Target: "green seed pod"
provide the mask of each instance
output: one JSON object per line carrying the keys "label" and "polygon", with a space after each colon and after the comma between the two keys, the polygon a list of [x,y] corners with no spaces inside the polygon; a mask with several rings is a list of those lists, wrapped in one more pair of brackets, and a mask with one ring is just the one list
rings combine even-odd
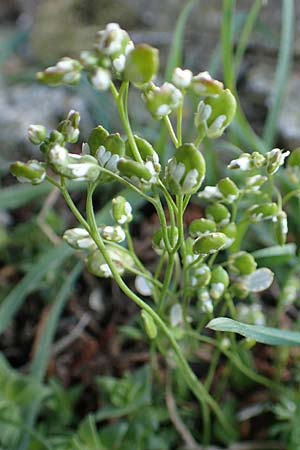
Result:
{"label": "green seed pod", "polygon": [[182,100],[182,95],[181,91],[172,84],[168,82],[164,82],[162,86],[159,87],[152,84],[148,90],[144,92],[143,97],[147,108],[151,114],[155,119],[159,120],[168,115],[173,111],[177,109],[180,104]]}
{"label": "green seed pod", "polygon": [[243,278],[241,278],[239,279],[231,285],[230,289],[232,296],[240,299],[244,299],[247,298],[250,292],[248,288],[246,283],[244,282]]}
{"label": "green seed pod", "polygon": [[201,72],[192,78],[191,87],[195,94],[200,95],[205,97],[213,95],[213,96],[221,94],[224,88],[223,83],[212,78],[210,74],[206,70],[205,72]]}
{"label": "green seed pod", "polygon": [[150,162],[143,164],[139,162],[125,158],[121,158],[118,163],[117,166],[122,176],[128,178],[130,182],[141,189],[150,189],[151,185],[157,183],[157,174],[154,169],[152,163]]}
{"label": "green seed pod", "polygon": [[207,264],[202,263],[197,266],[192,268],[190,275],[190,279],[191,285],[192,287],[199,288],[203,287],[209,284],[211,277],[211,271]]}
{"label": "green seed pod", "polygon": [[[106,244],[106,249],[117,271],[122,276],[127,269],[128,268],[134,268],[135,266],[134,262],[132,258],[128,252],[123,248],[119,246],[118,248],[113,246],[109,244]],[[87,267],[90,272],[96,276],[101,277],[108,278],[113,276],[111,271],[108,265],[105,261],[100,251],[97,249],[90,253],[87,259]]]}
{"label": "green seed pod", "polygon": [[118,196],[112,200],[112,208],[111,213],[113,218],[118,224],[123,225],[123,224],[131,222],[132,218],[132,208],[129,202],[127,202],[125,198],[121,196]]}
{"label": "green seed pod", "polygon": [[217,300],[222,297],[222,296],[229,285],[229,278],[228,274],[224,268],[220,266],[216,266],[212,271],[210,283],[210,296],[215,300]]}
{"label": "green seed pod", "polygon": [[257,264],[253,256],[245,251],[242,251],[237,253],[230,256],[229,261],[229,268],[232,273],[238,275],[248,275],[252,273],[256,270]]}
{"label": "green seed pod", "polygon": [[221,232],[225,234],[227,238],[227,242],[225,248],[229,248],[233,243],[236,237],[237,229],[236,225],[234,222],[230,222],[232,223],[229,223],[223,227],[222,226]]}
{"label": "green seed pod", "polygon": [[[158,255],[162,254],[165,249],[165,248],[162,231],[161,228],[154,233],[152,240],[152,244],[153,248]],[[175,245],[178,239],[178,231],[177,227],[174,227],[173,234],[172,236],[172,229],[169,225],[167,228],[167,234],[169,241],[173,247],[173,245]]]}
{"label": "green seed pod", "polygon": [[45,140],[47,136],[47,132],[46,128],[42,125],[30,125],[28,129],[28,137],[30,142],[35,145],[39,145]]}
{"label": "green seed pod", "polygon": [[31,160],[25,163],[18,161],[10,165],[10,170],[11,174],[15,176],[20,182],[26,182],[35,185],[39,184],[45,180],[46,176],[46,172],[45,165],[35,160]]}
{"label": "green seed pod", "polygon": [[276,220],[276,219],[278,212],[278,205],[275,203],[266,203],[262,205],[253,205],[248,211],[250,218],[253,222],[259,222],[265,220],[271,219]]}
{"label": "green seed pod", "polygon": [[[134,138],[139,152],[142,159],[145,163],[149,163],[151,162],[155,171],[155,172],[159,173],[161,169],[161,167],[159,161],[159,157],[157,153],[154,149],[152,145],[146,140],[134,134]],[[134,159],[134,156],[129,142],[128,139],[125,143],[126,153],[126,155],[133,159]]]}
{"label": "green seed pod", "polygon": [[143,322],[145,330],[148,336],[151,340],[156,338],[157,334],[157,329],[153,319],[145,310],[141,310],[141,315]]}
{"label": "green seed pod", "polygon": [[103,145],[107,151],[111,152],[112,154],[116,154],[122,157],[125,155],[125,143],[118,132],[113,134],[110,134],[105,140],[103,144]]}
{"label": "green seed pod", "polygon": [[228,201],[228,203],[232,203],[233,202],[238,198],[239,194],[239,190],[235,183],[229,178],[227,178],[229,177],[222,179],[218,182],[217,186],[224,199]]}
{"label": "green seed pod", "polygon": [[155,76],[157,74],[159,62],[158,55],[158,50],[146,44],[139,44],[127,55],[124,72],[125,79],[126,79],[133,83],[142,84],[149,83]]}
{"label": "green seed pod", "polygon": [[214,232],[200,237],[195,240],[193,248],[194,253],[202,255],[207,255],[212,254],[219,251],[223,249],[226,244],[226,236],[222,233],[218,232]]}
{"label": "green seed pod", "polygon": [[74,85],[79,83],[81,76],[82,65],[78,61],[68,57],[63,57],[55,66],[49,67],[43,72],[37,72],[37,79],[42,82],[51,86],[57,86],[61,84],[70,85]]}
{"label": "green seed pod", "polygon": [[198,237],[204,234],[208,234],[208,233],[216,231],[216,223],[213,221],[208,219],[202,218],[198,219],[196,219],[192,221],[189,227],[189,234],[193,237]]}
{"label": "green seed pod", "polygon": [[217,138],[221,136],[232,121],[234,117],[236,109],[236,101],[234,96],[229,89],[225,89],[218,94],[218,95],[207,97],[199,103],[195,119],[195,125],[200,135],[205,135],[210,138]]}
{"label": "green seed pod", "polygon": [[276,239],[279,245],[283,246],[286,242],[286,241],[288,230],[287,216],[285,212],[281,211],[277,216],[277,219],[275,223],[275,233]]}
{"label": "green seed pod", "polygon": [[89,155],[85,155],[69,154],[66,148],[63,147],[58,144],[56,144],[49,150],[48,155],[48,161],[54,171],[60,175],[64,176],[75,181],[95,181],[99,176],[100,172],[100,168],[95,158]]}
{"label": "green seed pod", "polygon": [[200,187],[205,175],[205,161],[202,155],[193,144],[184,144],[178,148],[173,157],[167,162],[165,178],[166,184],[171,193],[175,195],[194,194]]}
{"label": "green seed pod", "polygon": [[216,222],[219,226],[223,226],[229,223],[230,219],[230,213],[228,209],[223,205],[220,203],[216,203],[209,205],[205,210],[205,214],[208,219]]}
{"label": "green seed pod", "polygon": [[105,140],[109,135],[108,131],[103,127],[100,125],[93,129],[88,138],[88,143],[90,150],[91,155],[94,156],[101,145],[104,145]]}

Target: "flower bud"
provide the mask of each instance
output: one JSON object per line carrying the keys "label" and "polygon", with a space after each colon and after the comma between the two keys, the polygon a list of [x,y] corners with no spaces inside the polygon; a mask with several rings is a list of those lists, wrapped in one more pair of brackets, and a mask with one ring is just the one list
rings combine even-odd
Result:
{"label": "flower bud", "polygon": [[155,339],[157,335],[157,329],[153,319],[145,310],[144,310],[141,311],[141,316],[143,321],[144,327],[147,334],[150,339]]}
{"label": "flower bud", "polygon": [[51,86],[56,86],[62,84],[71,85],[78,84],[80,80],[82,67],[78,61],[68,57],[64,57],[54,66],[49,67],[43,72],[37,72],[37,79],[42,82]]}
{"label": "flower bud", "polygon": [[236,297],[240,299],[244,299],[247,298],[250,292],[243,278],[239,278],[231,285],[230,290],[232,294],[233,297]]}
{"label": "flower bud", "polygon": [[229,266],[230,270],[233,274],[240,275],[248,275],[255,271],[257,264],[253,256],[245,251],[242,251],[230,256],[229,261]]}
{"label": "flower bud", "polygon": [[124,30],[120,28],[119,24],[115,23],[109,23],[104,30],[98,32],[95,44],[96,49],[102,54],[110,57],[113,59],[121,54],[125,53],[127,45],[129,44],[130,40],[128,33]]}
{"label": "flower bud", "polygon": [[131,222],[132,218],[132,208],[129,202],[127,202],[125,198],[121,196],[118,196],[112,200],[112,209],[111,211],[113,219],[119,224],[122,225]]}
{"label": "flower bud", "polygon": [[199,288],[206,286],[210,281],[211,277],[211,273],[210,269],[207,264],[202,263],[201,264],[197,266],[192,268],[190,275],[190,278],[192,287]]}
{"label": "flower bud", "polygon": [[[161,255],[165,249],[165,246],[163,238],[163,234],[161,228],[154,233],[152,240],[152,246],[155,251],[158,255]],[[167,234],[169,241],[173,247],[175,245],[178,239],[178,230],[175,226],[173,230],[170,226],[167,226]]]}
{"label": "flower bud", "polygon": [[266,204],[258,205],[254,205],[248,209],[248,213],[250,217],[250,219],[254,222],[259,222],[263,220],[266,220],[271,219],[276,222],[276,217],[278,213],[278,205],[275,203],[264,203]]}
{"label": "flower bud", "polygon": [[79,250],[85,250],[95,248],[95,244],[93,240],[85,229],[79,228],[75,228],[71,229],[67,229],[63,235],[63,239],[73,248]]}
{"label": "flower bud", "polygon": [[222,92],[224,87],[222,83],[212,78],[210,74],[206,71],[205,72],[201,72],[195,76],[193,78],[191,84],[192,90],[198,95],[205,96],[218,95]]}
{"label": "flower bud", "polygon": [[224,199],[228,201],[228,203],[232,203],[233,202],[238,198],[239,194],[239,190],[235,183],[229,178],[227,177],[228,178],[221,179],[218,183],[218,188]]}
{"label": "flower bud", "polygon": [[195,119],[195,125],[198,130],[199,134],[212,138],[217,138],[221,136],[226,128],[229,126],[234,117],[236,109],[236,102],[235,98],[229,89],[221,91],[217,96],[207,97],[199,103]]}
{"label": "flower bud", "polygon": [[207,288],[202,288],[198,290],[197,295],[198,300],[197,305],[197,307],[201,312],[206,313],[212,313],[214,308],[213,307],[213,303],[211,298],[210,297],[209,292]]}
{"label": "flower bud", "polygon": [[126,58],[124,73],[125,78],[131,82],[137,84],[142,84],[149,83],[153,79],[156,74],[158,70],[158,66],[159,62],[158,57],[158,50],[146,44],[139,44],[131,51],[129,53]]}
{"label": "flower bud", "polygon": [[65,141],[64,135],[60,132],[57,130],[53,130],[50,132],[49,139],[50,147],[54,144],[61,144],[63,145]]}
{"label": "flower bud", "polygon": [[289,151],[283,152],[280,149],[276,148],[266,154],[267,166],[267,171],[269,174],[273,174],[277,172],[280,166],[284,164],[285,159],[290,153]]}
{"label": "flower bud", "polygon": [[[138,293],[144,296],[151,296],[153,291],[151,283],[143,276],[142,275],[138,275],[135,279],[135,287]],[[151,274],[148,275],[151,276]]]}
{"label": "flower bud", "polygon": [[261,304],[257,303],[248,305],[244,304],[241,304],[237,305],[237,320],[248,323],[254,325],[258,325],[262,326],[265,325],[265,319],[262,308]]}
{"label": "flower bud", "polygon": [[260,168],[266,164],[266,160],[265,156],[257,152],[253,152],[252,154],[246,153],[241,154],[237,159],[231,161],[228,166],[229,169],[238,169],[243,171],[247,171],[251,170],[255,168]]}
{"label": "flower bud", "polygon": [[46,128],[42,125],[30,125],[28,129],[28,137],[30,142],[35,145],[39,145],[46,139],[47,135],[47,133]]}
{"label": "flower bud", "polygon": [[229,277],[227,272],[224,268],[220,266],[216,266],[212,271],[211,275],[210,286],[210,296],[215,300],[217,300],[222,297],[222,296],[229,285]]}
{"label": "flower bud", "polygon": [[223,204],[219,203],[215,203],[210,205],[205,209],[205,216],[209,219],[215,221],[219,226],[223,226],[230,222],[230,213],[229,211]]}
{"label": "flower bud", "polygon": [[175,195],[194,194],[200,187],[205,175],[205,161],[202,155],[193,144],[184,144],[177,149],[173,157],[167,162],[165,177],[166,184],[171,193]]}
{"label": "flower bud", "polygon": [[184,70],[178,67],[174,69],[172,77],[172,83],[179,89],[184,89],[190,86],[193,76],[192,72],[190,70],[186,69]]}
{"label": "flower bud", "polygon": [[[95,155],[98,161],[100,166],[114,173],[118,171],[118,165],[120,158],[124,156],[125,152],[125,144],[118,133],[109,135],[105,138],[103,144],[97,150]],[[102,173],[101,176],[101,182],[107,182],[114,180],[110,175]]]}
{"label": "flower bud", "polygon": [[71,143],[75,143],[78,141],[79,135],[79,128],[80,116],[78,112],[73,110],[71,110],[68,115],[66,120],[62,121],[59,125],[57,130],[63,135],[66,142]]}
{"label": "flower bud", "polygon": [[91,74],[90,73],[89,79],[93,87],[97,90],[101,91],[108,90],[111,80],[111,76],[110,72],[106,69],[99,67],[95,69],[94,69]]}
{"label": "flower bud", "polygon": [[34,185],[41,184],[39,183],[43,182],[46,176],[46,172],[45,165],[35,160],[31,160],[25,163],[18,161],[10,165],[10,172],[21,182],[26,182],[31,183]]}
{"label": "flower bud", "polygon": [[226,236],[222,233],[218,232],[214,232],[200,237],[196,239],[194,243],[193,248],[194,253],[202,255],[207,255],[215,253],[223,249],[226,244]]}
{"label": "flower bud", "polygon": [[285,244],[287,236],[288,230],[287,215],[284,211],[280,211],[277,216],[275,224],[275,233],[276,239],[279,245],[283,246]]}
{"label": "flower bud", "polygon": [[172,111],[177,109],[180,104],[182,100],[182,94],[172,83],[165,82],[161,87],[153,86],[148,90],[144,93],[143,97],[146,103],[147,108],[154,118],[159,120],[163,117],[169,115]]}
{"label": "flower bud", "polygon": [[100,125],[93,129],[88,138],[88,143],[90,150],[91,155],[94,156],[101,145],[104,145],[105,140],[109,135],[108,131],[103,127]]}
{"label": "flower bud", "polygon": [[189,234],[193,237],[197,237],[216,231],[216,223],[213,221],[208,219],[202,218],[198,219],[196,219],[192,221],[189,227]]}
{"label": "flower bud", "polygon": [[103,239],[114,242],[119,243],[124,241],[126,236],[124,231],[119,225],[115,226],[114,226],[106,225],[108,226],[100,227],[100,233]]}

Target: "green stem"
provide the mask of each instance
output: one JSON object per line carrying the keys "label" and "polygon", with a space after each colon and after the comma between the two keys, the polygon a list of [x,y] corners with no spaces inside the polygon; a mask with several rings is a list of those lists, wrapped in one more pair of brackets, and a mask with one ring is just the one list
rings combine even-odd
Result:
{"label": "green stem", "polygon": [[88,223],[80,213],[73,201],[65,185],[65,181],[63,177],[61,177],[61,183],[60,190],[68,206],[72,213],[81,225],[88,231],[90,230],[89,225]]}
{"label": "green stem", "polygon": [[171,122],[169,116],[164,116],[164,118],[163,119],[168,131],[171,138],[176,148],[180,145],[179,144],[175,133]]}
{"label": "green stem", "polygon": [[112,82],[110,86],[112,94],[116,102],[120,118],[125,132],[127,136],[128,140],[134,159],[139,162],[143,164],[143,161],[140,154],[136,144],[127,113],[127,108],[128,107],[124,108],[124,98],[127,99],[129,83],[128,81],[124,81],[121,86],[119,93]]}
{"label": "green stem", "polygon": [[99,234],[93,209],[93,201],[92,201],[95,185],[88,185],[87,202],[87,217],[90,228],[92,238],[103,256],[111,271],[114,279],[120,288],[128,298],[129,298],[141,309],[147,312],[152,318],[156,324],[167,338],[173,350],[178,362],[178,365],[184,379],[189,387],[201,404],[206,403],[209,405],[223,427],[231,432],[231,426],[226,417],[217,403],[209,394],[201,382],[197,378],[186,360],[177,342],[169,328],[152,308],[133,292],[129,288],[123,280],[111,259],[105,247],[103,240]]}
{"label": "green stem", "polygon": [[183,114],[184,98],[184,92],[183,95],[182,100],[178,108],[177,113],[177,134],[178,146],[181,146],[182,144],[182,118]]}
{"label": "green stem", "polygon": [[158,306],[158,313],[161,314],[163,313],[163,309],[165,304],[165,300],[169,287],[172,278],[174,265],[174,260],[175,256],[174,253],[170,253],[168,261],[166,271],[163,284],[160,295]]}

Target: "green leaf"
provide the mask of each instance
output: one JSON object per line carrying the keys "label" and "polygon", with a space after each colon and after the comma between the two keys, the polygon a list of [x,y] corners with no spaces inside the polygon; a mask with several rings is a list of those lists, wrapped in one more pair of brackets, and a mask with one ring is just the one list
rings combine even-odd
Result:
{"label": "green leaf", "polygon": [[241,335],[247,338],[251,338],[258,342],[270,345],[279,346],[300,346],[300,333],[298,332],[277,329],[269,327],[245,324],[225,317],[220,317],[210,321],[206,327],[216,331],[220,331],[233,332]]}
{"label": "green leaf", "polygon": [[282,246],[274,246],[257,250],[251,253],[254,257],[259,262],[260,266],[262,264],[269,266],[273,266],[277,265],[284,264],[293,258],[296,254],[296,244],[290,243]]}

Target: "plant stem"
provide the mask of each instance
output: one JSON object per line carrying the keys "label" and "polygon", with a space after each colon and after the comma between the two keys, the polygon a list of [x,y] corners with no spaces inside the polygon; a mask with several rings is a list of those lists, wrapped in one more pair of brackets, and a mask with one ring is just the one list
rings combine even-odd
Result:
{"label": "plant stem", "polygon": [[171,122],[169,116],[164,116],[164,118],[163,119],[168,131],[171,138],[176,148],[180,145],[179,144],[175,133]]}
{"label": "plant stem", "polygon": [[156,324],[167,338],[176,356],[181,373],[187,384],[201,404],[207,403],[212,409],[222,426],[230,432],[231,430],[231,426],[226,417],[217,403],[208,393],[202,383],[198,380],[185,358],[177,342],[169,328],[163,321],[159,315],[146,303],[132,291],[129,288],[123,280],[111,259],[105,247],[103,240],[99,234],[93,209],[93,203],[92,199],[95,185],[91,183],[88,187],[86,210],[87,208],[87,217],[90,228],[91,236],[103,256],[111,271],[114,279],[120,288],[128,298],[129,298],[141,309],[147,312],[152,318]]}

